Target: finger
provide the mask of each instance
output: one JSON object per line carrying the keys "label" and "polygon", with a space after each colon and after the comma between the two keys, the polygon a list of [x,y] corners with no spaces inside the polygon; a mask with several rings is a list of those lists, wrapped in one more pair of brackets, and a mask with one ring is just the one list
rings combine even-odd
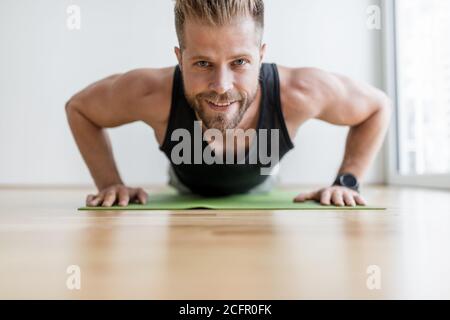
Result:
{"label": "finger", "polygon": [[127,206],[129,202],[129,196],[128,189],[125,187],[119,187],[118,192],[118,202],[119,206]]}
{"label": "finger", "polygon": [[335,190],[332,194],[331,199],[332,199],[332,203],[337,206],[342,206],[344,205],[342,193],[339,191]]}
{"label": "finger", "polygon": [[308,200],[312,200],[314,197],[316,192],[312,192],[308,193],[302,193],[297,196],[294,198],[294,202],[303,202]]}
{"label": "finger", "polygon": [[89,205],[90,206],[98,206],[101,202],[103,198],[103,193],[99,193],[98,195],[94,195]]}
{"label": "finger", "polygon": [[95,196],[96,195],[90,194],[88,196],[87,194],[86,202],[86,206],[91,206],[92,204],[91,205],[93,198],[94,200]]}
{"label": "finger", "polygon": [[331,195],[331,190],[326,190],[322,192],[321,196],[320,201],[322,205],[330,205]]}
{"label": "finger", "polygon": [[355,200],[358,205],[366,206],[364,205],[366,205],[366,201],[365,200],[361,195],[357,194],[354,197]]}
{"label": "finger", "polygon": [[345,205],[354,207],[356,204],[352,194],[348,192],[344,192],[343,195],[344,200],[345,204]]}
{"label": "finger", "polygon": [[137,196],[138,192],[138,188],[128,188],[129,191],[130,203],[134,203],[136,204],[140,202]]}
{"label": "finger", "polygon": [[139,188],[137,192],[137,197],[140,203],[142,204],[146,204],[148,200],[148,194],[141,188]]}
{"label": "finger", "polygon": [[307,200],[308,199],[308,195],[307,193],[303,193],[298,195],[294,198],[294,202],[303,202]]}
{"label": "finger", "polygon": [[116,192],[115,190],[111,190],[111,191],[106,192],[102,206],[105,207],[109,207],[113,205],[115,203],[116,199]]}

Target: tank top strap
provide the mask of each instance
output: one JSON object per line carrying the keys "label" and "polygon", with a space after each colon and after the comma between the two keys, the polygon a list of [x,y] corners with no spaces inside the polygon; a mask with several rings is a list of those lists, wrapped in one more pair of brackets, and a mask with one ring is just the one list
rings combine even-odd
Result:
{"label": "tank top strap", "polygon": [[281,100],[280,80],[277,65],[274,63],[267,63],[262,65],[262,70],[260,76],[261,80],[263,83],[265,96],[262,107],[265,111],[261,123],[262,128],[271,129],[280,129],[280,152],[284,153],[295,147],[291,139],[286,124],[282,109]]}

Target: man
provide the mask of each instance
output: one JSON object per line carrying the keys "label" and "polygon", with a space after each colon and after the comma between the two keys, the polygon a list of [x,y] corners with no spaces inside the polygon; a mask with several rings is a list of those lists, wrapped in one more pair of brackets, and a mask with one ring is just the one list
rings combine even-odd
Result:
{"label": "man", "polygon": [[[317,200],[324,205],[352,206],[366,204],[357,187],[381,145],[390,119],[390,101],[384,93],[368,85],[356,82],[343,76],[312,68],[289,68],[272,64],[262,63],[266,47],[262,42],[264,22],[264,0],[175,0],[175,22],[179,45],[175,50],[178,66],[159,69],[140,69],[109,77],[93,84],[73,96],[65,106],[70,126],[78,146],[99,191],[97,195],[88,195],[86,202],[89,206],[110,206],[114,204],[125,206],[131,201],[146,203],[148,195],[141,189],[125,186],[116,167],[108,137],[104,129],[118,126],[136,121],[143,121],[153,129],[161,150],[166,154],[170,162],[170,184],[180,191],[212,195],[267,191],[273,186],[274,175],[262,173],[263,165],[259,158],[257,163],[227,163],[218,161],[212,164],[190,162],[190,158],[201,157],[208,147],[216,160],[222,160],[232,151],[234,161],[236,154],[244,152],[246,160],[253,146],[266,147],[280,158],[294,147],[292,142],[299,127],[309,119],[318,119],[337,125],[350,126],[344,158],[336,179],[331,186],[309,193],[298,195],[293,201]],[[200,149],[189,147],[180,152],[178,144],[184,134],[195,135],[199,128],[203,134]],[[243,139],[230,138],[227,133],[240,131],[276,132],[276,140],[260,140],[258,135],[245,135]],[[210,129],[217,135],[213,138],[205,135]],[[187,159],[184,163],[175,157]]]}

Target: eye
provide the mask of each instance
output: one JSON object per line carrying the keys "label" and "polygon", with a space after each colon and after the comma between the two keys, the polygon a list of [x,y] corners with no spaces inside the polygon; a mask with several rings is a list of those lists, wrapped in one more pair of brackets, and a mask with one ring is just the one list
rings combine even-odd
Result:
{"label": "eye", "polygon": [[238,59],[234,61],[233,64],[237,66],[242,66],[246,64],[248,62],[244,59]]}
{"label": "eye", "polygon": [[199,61],[194,64],[202,68],[206,68],[206,67],[210,66],[209,63],[210,62],[204,61]]}

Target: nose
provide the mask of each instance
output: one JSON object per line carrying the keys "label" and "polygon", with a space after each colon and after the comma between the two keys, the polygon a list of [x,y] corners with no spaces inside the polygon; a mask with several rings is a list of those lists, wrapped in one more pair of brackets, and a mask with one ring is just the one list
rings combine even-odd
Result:
{"label": "nose", "polygon": [[210,89],[214,91],[218,94],[223,94],[227,92],[232,89],[233,85],[233,81],[232,72],[225,67],[221,67],[223,68],[217,69],[216,69],[215,73],[214,71],[213,80],[210,85]]}

